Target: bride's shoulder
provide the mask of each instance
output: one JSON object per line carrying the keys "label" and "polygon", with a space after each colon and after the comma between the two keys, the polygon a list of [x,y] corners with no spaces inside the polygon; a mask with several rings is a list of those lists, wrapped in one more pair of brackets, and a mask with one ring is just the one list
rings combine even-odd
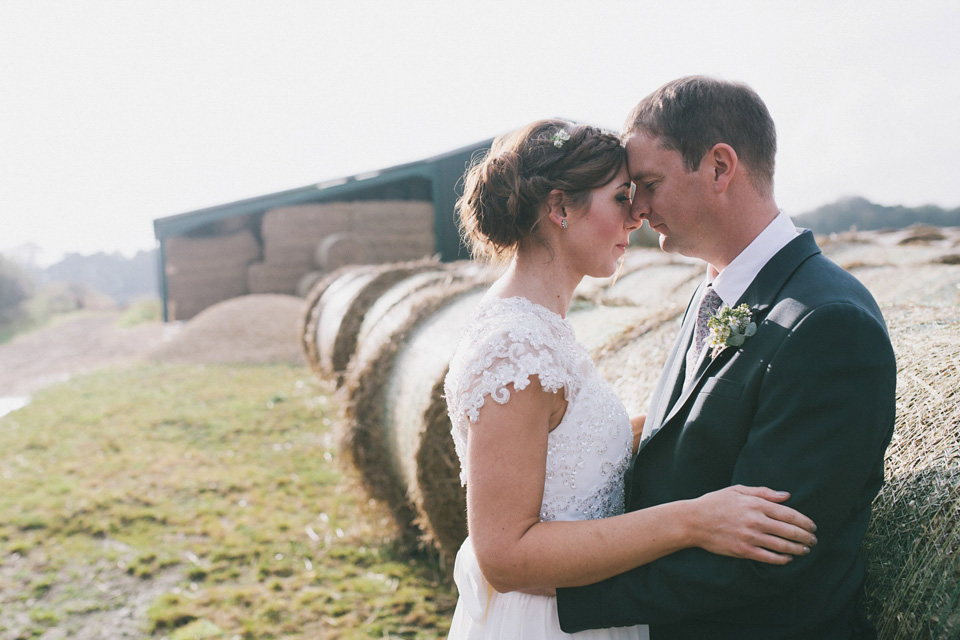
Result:
{"label": "bride's shoulder", "polygon": [[481,302],[473,319],[461,332],[459,344],[450,364],[448,380],[461,388],[468,388],[481,378],[488,380],[501,377],[504,383],[538,375],[552,382],[544,387],[561,386],[575,370],[579,353],[570,325],[560,316],[524,298],[488,298]]}
{"label": "bride's shoulder", "polygon": [[556,347],[573,337],[572,328],[566,320],[557,314],[523,297],[487,297],[480,302],[472,319],[461,333],[460,348],[468,351],[483,350],[494,345],[503,346],[516,343],[527,344],[534,347],[543,345]]}

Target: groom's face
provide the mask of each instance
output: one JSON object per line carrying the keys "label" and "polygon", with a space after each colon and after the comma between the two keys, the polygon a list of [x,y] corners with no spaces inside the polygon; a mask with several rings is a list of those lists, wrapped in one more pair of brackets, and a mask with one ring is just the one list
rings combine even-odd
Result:
{"label": "groom's face", "polygon": [[707,205],[708,188],[713,183],[703,168],[706,163],[701,163],[700,169],[688,171],[679,152],[661,147],[660,139],[641,132],[628,135],[626,141],[629,175],[636,186],[632,207],[632,214],[635,218],[646,221],[660,236],[660,246],[664,251],[694,257],[702,257],[704,243],[711,237],[708,231],[709,216]]}

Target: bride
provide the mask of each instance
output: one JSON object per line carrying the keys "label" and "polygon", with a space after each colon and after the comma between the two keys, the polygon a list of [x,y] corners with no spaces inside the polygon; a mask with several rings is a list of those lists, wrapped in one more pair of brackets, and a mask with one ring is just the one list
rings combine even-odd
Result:
{"label": "bride", "polygon": [[[464,328],[444,386],[467,499],[469,535],[456,557],[455,580],[460,594],[449,638],[519,638],[530,640],[571,637],[560,630],[553,589],[596,582],[687,547],[699,547],[716,553],[783,565],[816,543],[811,520],[781,504],[789,495],[766,488],[732,487],[687,500],[623,514],[625,474],[642,432],[643,416],[631,420],[576,338],[565,316],[575,289],[584,276],[605,277],[614,274],[628,244],[628,235],[641,224],[630,216],[632,187],[625,165],[626,153],[615,134],[561,120],[542,120],[496,140],[489,154],[469,170],[459,208],[461,226],[476,255],[509,260],[509,267],[484,296],[471,323]],[[572,637],[593,639],[647,638],[646,626],[580,632]]]}

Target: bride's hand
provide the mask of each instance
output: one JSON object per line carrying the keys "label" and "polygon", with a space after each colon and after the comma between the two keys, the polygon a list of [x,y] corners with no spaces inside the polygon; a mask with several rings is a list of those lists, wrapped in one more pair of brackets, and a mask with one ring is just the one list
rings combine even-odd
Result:
{"label": "bride's hand", "polygon": [[716,554],[750,559],[772,564],[786,564],[795,556],[808,554],[817,541],[813,533],[817,529],[812,520],[795,510],[778,503],[788,500],[790,494],[761,487],[749,487],[737,485],[707,494],[694,500],[693,532],[697,546]]}

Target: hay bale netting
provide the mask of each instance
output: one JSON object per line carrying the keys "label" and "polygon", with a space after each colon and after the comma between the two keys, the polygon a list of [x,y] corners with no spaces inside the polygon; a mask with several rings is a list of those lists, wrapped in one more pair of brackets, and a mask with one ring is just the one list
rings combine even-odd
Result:
{"label": "hay bale netting", "polygon": [[262,294],[241,296],[217,303],[205,309],[177,329],[171,338],[148,354],[146,358],[167,362],[212,364],[217,363],[266,364],[273,363],[305,364],[298,342],[298,322],[303,312],[303,300],[297,297],[278,294]]}
{"label": "hay bale netting", "polygon": [[348,369],[342,391],[346,397],[343,443],[371,496],[383,501],[390,509],[406,540],[419,539],[451,559],[465,536],[465,493],[459,483],[459,464],[455,454],[441,385],[459,336],[459,327],[468,320],[486,288],[482,278],[446,278],[415,289],[379,318],[390,327],[388,331],[371,328]]}
{"label": "hay bale netting", "polygon": [[[342,377],[356,348],[360,327],[366,314],[379,298],[395,284],[420,272],[440,269],[440,262],[429,259],[420,261],[385,265],[364,270],[350,278],[344,276],[338,282],[343,286],[332,286],[315,301],[317,308],[307,310],[305,317],[317,319],[309,325],[315,335],[308,337],[316,347],[311,353],[315,355],[317,361],[310,364],[323,376],[336,379],[338,386],[342,383]],[[305,324],[304,331],[308,330]]]}
{"label": "hay bale netting", "polygon": [[877,626],[881,640],[946,640],[960,637],[960,305],[935,306],[901,305],[884,307],[898,361],[897,419],[894,436],[886,455],[885,484],[874,503],[874,512],[863,548],[867,566],[867,603],[870,616]]}

